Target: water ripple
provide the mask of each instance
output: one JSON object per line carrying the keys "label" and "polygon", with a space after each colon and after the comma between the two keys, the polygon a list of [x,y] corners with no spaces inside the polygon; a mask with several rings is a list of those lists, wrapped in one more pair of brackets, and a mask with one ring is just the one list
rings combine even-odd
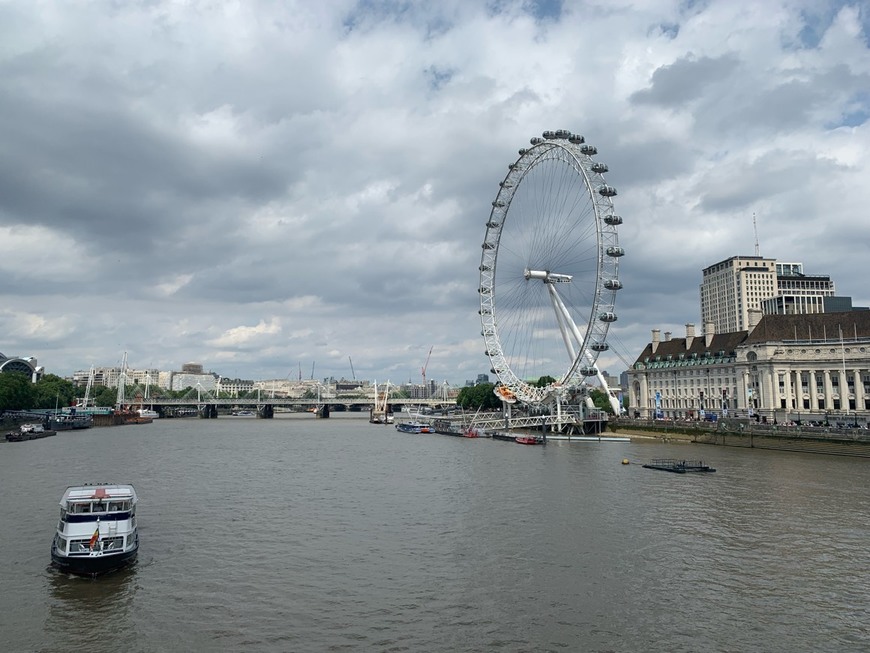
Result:
{"label": "water ripple", "polygon": [[[14,651],[99,651],[107,641],[127,651],[227,650],[264,651],[870,651],[869,500],[865,461],[790,453],[662,444],[560,444],[533,448],[492,441],[406,434],[344,416],[318,421],[306,415],[272,420],[167,420],[147,426],[99,430],[0,447],[0,473],[11,493],[0,505],[0,546],[9,554],[0,570],[0,585],[16,590],[2,594],[4,632]],[[65,485],[100,478],[134,482],[140,494],[141,559],[133,568],[96,580],[72,578],[45,567],[59,496]],[[619,464],[623,458],[703,457],[720,470],[714,475],[679,476]]]}

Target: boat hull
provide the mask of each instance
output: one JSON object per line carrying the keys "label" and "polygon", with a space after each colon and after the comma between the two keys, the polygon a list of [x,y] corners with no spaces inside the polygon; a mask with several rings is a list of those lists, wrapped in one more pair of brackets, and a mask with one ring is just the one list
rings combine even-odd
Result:
{"label": "boat hull", "polygon": [[22,431],[6,433],[6,441],[13,442],[17,442],[43,438],[56,435],[56,431],[52,430],[44,430],[39,431],[22,432]]}
{"label": "boat hull", "polygon": [[136,519],[137,495],[131,484],[95,483],[67,487],[60,501],[60,518],[51,547],[51,561],[54,566],[65,572],[92,577],[119,569],[135,561],[138,555],[139,541]]}
{"label": "boat hull", "polygon": [[52,416],[49,420],[49,426],[52,431],[61,431],[87,429],[93,427],[93,419],[91,415],[83,416],[71,416],[64,415],[60,416]]}
{"label": "boat hull", "polygon": [[78,575],[91,576],[96,576],[120,569],[133,563],[137,559],[139,546],[137,538],[136,544],[130,550],[117,553],[92,556],[88,555],[80,556],[61,555],[53,544],[51,548],[51,557],[53,565],[62,571]]}
{"label": "boat hull", "polygon": [[431,425],[414,422],[402,422],[395,425],[396,429],[401,432],[412,433],[432,433],[434,430]]}

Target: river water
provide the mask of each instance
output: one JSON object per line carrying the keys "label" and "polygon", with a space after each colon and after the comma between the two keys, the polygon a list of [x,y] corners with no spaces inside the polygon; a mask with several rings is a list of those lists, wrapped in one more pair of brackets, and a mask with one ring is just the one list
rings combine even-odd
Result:
{"label": "river water", "polygon": [[[870,469],[865,459],[665,443],[550,443],[543,447],[425,434],[405,434],[348,413],[320,421],[307,414],[264,419],[240,418],[155,420],[154,424],[92,429],[29,442],[0,444],[0,629],[3,651],[143,651],[669,651],[870,651]],[[93,580],[68,576],[51,569],[49,552],[61,495],[67,485],[107,481],[135,484],[139,495],[140,559],[132,568]],[[659,457],[702,459],[718,469],[715,474],[679,475],[643,469],[640,463]]]}

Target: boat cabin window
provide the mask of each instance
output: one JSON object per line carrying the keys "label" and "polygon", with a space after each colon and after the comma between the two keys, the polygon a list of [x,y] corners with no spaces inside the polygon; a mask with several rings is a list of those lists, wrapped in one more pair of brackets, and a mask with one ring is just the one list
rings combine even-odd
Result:
{"label": "boat cabin window", "polygon": [[115,512],[120,511],[124,509],[124,502],[120,501],[110,501],[108,509],[111,512]]}

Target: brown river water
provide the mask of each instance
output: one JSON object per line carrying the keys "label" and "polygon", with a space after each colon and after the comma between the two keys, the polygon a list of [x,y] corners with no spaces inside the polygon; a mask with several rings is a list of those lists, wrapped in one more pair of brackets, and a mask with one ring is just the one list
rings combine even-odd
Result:
{"label": "brown river water", "polygon": [[[361,414],[337,414],[321,421],[308,414],[265,419],[241,418],[155,420],[154,424],[90,429],[27,442],[0,444],[0,629],[3,652],[312,651],[686,651],[870,651],[870,460],[841,457],[642,441],[627,443],[553,443],[532,447],[491,440],[396,432],[392,426],[371,425]],[[58,516],[58,501],[67,485],[105,481],[134,484],[139,495],[140,559],[132,568],[95,579],[74,578],[50,568],[49,550]],[[652,458],[702,459],[718,470],[712,474],[672,474],[641,468]]]}

